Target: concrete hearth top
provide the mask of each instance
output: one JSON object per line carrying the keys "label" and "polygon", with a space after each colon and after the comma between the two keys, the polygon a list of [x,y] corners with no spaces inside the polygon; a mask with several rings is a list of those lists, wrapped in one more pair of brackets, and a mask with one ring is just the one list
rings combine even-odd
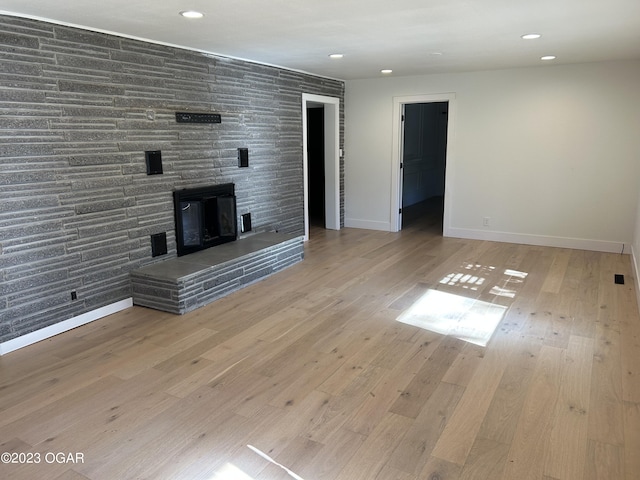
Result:
{"label": "concrete hearth top", "polygon": [[173,280],[177,281],[196,274],[209,267],[220,266],[269,247],[300,237],[296,235],[272,232],[265,232],[249,236],[244,238],[180,257],[168,259],[136,270],[136,275],[148,276],[159,279]]}

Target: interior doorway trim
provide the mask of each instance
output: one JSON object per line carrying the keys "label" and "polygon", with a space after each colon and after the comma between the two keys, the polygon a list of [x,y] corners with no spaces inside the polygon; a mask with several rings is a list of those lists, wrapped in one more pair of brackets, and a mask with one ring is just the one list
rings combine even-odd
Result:
{"label": "interior doorway trim", "polygon": [[449,236],[451,222],[450,217],[450,201],[453,172],[453,136],[455,120],[455,93],[443,93],[441,94],[431,94],[393,97],[392,163],[391,184],[391,216],[390,221],[391,231],[398,232],[402,229],[400,210],[402,203],[402,177],[401,173],[403,127],[402,122],[403,106],[407,104],[413,104],[443,102],[448,102],[448,113],[446,159],[443,225],[443,236]]}
{"label": "interior doorway trim", "polygon": [[307,106],[322,104],[324,108],[325,174],[325,221],[327,229],[340,230],[340,183],[339,126],[340,98],[302,93],[303,164],[304,214],[305,242],[309,237],[308,190],[308,171]]}

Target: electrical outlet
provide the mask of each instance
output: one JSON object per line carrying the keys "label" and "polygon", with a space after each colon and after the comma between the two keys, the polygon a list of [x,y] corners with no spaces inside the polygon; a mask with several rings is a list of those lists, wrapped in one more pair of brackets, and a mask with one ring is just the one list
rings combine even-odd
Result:
{"label": "electrical outlet", "polygon": [[483,217],[483,226],[486,227],[490,226],[490,217]]}
{"label": "electrical outlet", "polygon": [[251,222],[251,216],[250,212],[245,214],[241,215],[241,233],[245,233],[246,232],[251,231],[252,227]]}

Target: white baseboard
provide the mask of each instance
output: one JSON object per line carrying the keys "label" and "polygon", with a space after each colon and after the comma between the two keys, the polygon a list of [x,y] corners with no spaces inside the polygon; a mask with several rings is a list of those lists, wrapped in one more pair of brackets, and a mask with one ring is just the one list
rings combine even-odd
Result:
{"label": "white baseboard", "polygon": [[450,228],[444,234],[451,237],[512,243],[541,246],[578,249],[610,253],[623,253],[627,254],[631,253],[631,245],[624,242],[619,242],[547,236],[490,231],[470,229]]}
{"label": "white baseboard", "polygon": [[637,301],[638,306],[640,306],[640,291],[639,270],[638,260],[637,253],[632,245],[631,252],[631,260],[634,278],[635,290]]}
{"label": "white baseboard", "polygon": [[124,300],[111,304],[55,324],[2,343],[0,343],[0,356],[16,350],[49,338],[72,329],[99,319],[111,314],[133,307],[133,302],[132,297]]}
{"label": "white baseboard", "polygon": [[374,221],[348,218],[345,218],[344,223],[346,227],[364,229],[386,231],[391,231],[389,222]]}

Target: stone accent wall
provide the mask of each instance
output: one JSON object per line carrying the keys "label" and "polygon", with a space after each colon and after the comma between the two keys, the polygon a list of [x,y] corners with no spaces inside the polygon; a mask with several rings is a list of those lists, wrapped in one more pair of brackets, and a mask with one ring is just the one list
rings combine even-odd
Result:
{"label": "stone accent wall", "polygon": [[[293,234],[303,234],[302,135],[301,94],[308,93],[344,98],[343,82],[252,63],[26,19],[0,16],[0,265],[0,343],[16,337],[121,300],[131,296],[130,270],[176,255],[172,195],[173,189],[229,182],[236,184],[238,214],[251,212],[255,231],[277,230]],[[175,111],[220,113],[222,124],[177,124]],[[161,149],[164,174],[147,176],[144,151]],[[170,254],[151,258],[150,235],[166,231]],[[250,168],[237,168],[238,147],[249,148]],[[341,111],[341,148],[343,144],[343,115]]]}

